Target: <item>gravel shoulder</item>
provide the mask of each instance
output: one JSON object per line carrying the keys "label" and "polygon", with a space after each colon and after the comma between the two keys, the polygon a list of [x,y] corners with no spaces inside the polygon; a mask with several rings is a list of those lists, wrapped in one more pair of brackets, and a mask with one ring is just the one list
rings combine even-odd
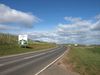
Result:
{"label": "gravel shoulder", "polygon": [[63,64],[57,65],[59,64],[55,64],[53,65],[44,71],[40,74],[38,75],[80,75],[76,73],[71,71],[68,69],[67,70]]}
{"label": "gravel shoulder", "polygon": [[[80,75],[77,73],[72,71],[71,68],[70,69],[68,64],[64,64],[63,61],[64,55],[63,57],[51,66],[49,67],[38,75]],[[65,54],[66,56],[66,53]]]}

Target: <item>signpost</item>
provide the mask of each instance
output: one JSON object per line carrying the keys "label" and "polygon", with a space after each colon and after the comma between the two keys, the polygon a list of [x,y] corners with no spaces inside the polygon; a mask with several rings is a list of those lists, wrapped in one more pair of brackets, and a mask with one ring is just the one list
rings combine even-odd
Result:
{"label": "signpost", "polygon": [[18,42],[21,46],[22,47],[26,47],[28,43],[28,36],[26,35],[19,35],[18,38]]}

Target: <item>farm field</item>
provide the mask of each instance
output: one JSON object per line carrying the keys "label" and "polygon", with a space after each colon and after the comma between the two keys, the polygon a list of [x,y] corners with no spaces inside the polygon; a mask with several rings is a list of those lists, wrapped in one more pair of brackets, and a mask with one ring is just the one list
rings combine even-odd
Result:
{"label": "farm field", "polygon": [[78,47],[70,47],[70,51],[69,51],[68,55],[65,56],[63,62],[65,65],[70,65],[70,67],[73,71],[77,72],[81,75],[100,75],[100,46],[94,46],[84,47],[80,46]]}

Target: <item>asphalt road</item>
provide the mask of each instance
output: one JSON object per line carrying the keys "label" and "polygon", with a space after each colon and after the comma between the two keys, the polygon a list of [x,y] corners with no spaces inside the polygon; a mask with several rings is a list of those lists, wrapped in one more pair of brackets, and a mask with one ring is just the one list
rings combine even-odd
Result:
{"label": "asphalt road", "polygon": [[46,66],[52,62],[66,51],[66,47],[63,46],[59,46],[59,47],[45,51],[35,52],[33,52],[25,54],[18,55],[6,57],[1,57],[0,60],[0,75],[35,75],[37,73]]}

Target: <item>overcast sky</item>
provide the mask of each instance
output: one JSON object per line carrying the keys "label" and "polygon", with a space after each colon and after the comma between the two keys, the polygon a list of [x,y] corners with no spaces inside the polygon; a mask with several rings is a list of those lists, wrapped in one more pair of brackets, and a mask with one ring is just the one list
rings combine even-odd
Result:
{"label": "overcast sky", "polygon": [[89,44],[100,44],[100,0],[0,0],[0,32],[6,33],[17,34],[28,34],[30,38],[34,40],[38,40],[50,42],[63,43],[70,43]]}

